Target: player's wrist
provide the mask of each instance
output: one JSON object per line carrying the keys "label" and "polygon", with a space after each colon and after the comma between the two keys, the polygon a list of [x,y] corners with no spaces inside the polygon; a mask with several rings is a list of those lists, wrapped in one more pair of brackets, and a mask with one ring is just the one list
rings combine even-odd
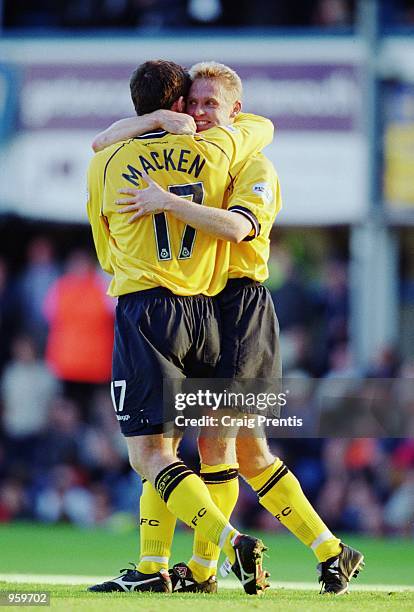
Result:
{"label": "player's wrist", "polygon": [[178,212],[181,208],[183,204],[183,199],[171,193],[166,192],[164,201],[163,202],[163,210],[166,212],[172,212],[170,213]]}
{"label": "player's wrist", "polygon": [[154,125],[154,129],[163,129],[168,131],[169,123],[171,119],[171,117],[172,111],[170,111],[166,109],[161,109],[153,113],[156,115],[155,119],[157,123]]}
{"label": "player's wrist", "polygon": [[146,120],[148,123],[148,128],[149,130],[153,130],[163,128],[163,110],[155,110],[157,111],[152,111],[152,112],[145,115]]}

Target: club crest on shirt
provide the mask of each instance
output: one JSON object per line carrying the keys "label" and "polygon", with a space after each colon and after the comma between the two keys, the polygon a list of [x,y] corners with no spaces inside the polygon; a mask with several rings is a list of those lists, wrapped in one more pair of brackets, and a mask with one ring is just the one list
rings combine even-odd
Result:
{"label": "club crest on shirt", "polygon": [[265,183],[256,183],[252,188],[253,193],[257,195],[262,197],[262,199],[265,203],[270,204],[273,200],[273,192],[271,186],[267,183],[263,182]]}

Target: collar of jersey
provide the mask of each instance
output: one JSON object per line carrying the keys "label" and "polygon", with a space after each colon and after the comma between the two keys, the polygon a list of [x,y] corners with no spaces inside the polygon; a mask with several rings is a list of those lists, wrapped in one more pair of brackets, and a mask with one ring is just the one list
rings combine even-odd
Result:
{"label": "collar of jersey", "polygon": [[159,138],[163,137],[169,133],[165,130],[155,130],[135,137],[135,138],[140,139],[149,139]]}

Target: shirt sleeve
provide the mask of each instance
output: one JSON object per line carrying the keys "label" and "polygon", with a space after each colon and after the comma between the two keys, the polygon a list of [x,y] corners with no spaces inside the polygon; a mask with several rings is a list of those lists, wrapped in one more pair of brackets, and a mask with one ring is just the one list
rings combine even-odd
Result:
{"label": "shirt sleeve", "polygon": [[262,155],[247,162],[236,177],[234,181],[232,190],[227,201],[227,209],[232,212],[238,213],[249,219],[252,225],[252,232],[244,239],[248,241],[254,239],[261,233],[262,227],[271,227],[282,205],[280,186],[276,172],[271,162]]}
{"label": "shirt sleeve", "polygon": [[243,165],[249,158],[252,155],[260,151],[266,146],[271,143],[273,139],[274,129],[273,123],[268,119],[252,114],[240,113],[236,118],[233,124],[225,126],[217,126],[206,131],[198,137],[203,140],[209,141],[220,147],[228,159],[230,164],[230,170],[233,175],[238,173]]}
{"label": "shirt sleeve", "polygon": [[92,231],[95,248],[98,260],[103,270],[112,275],[113,271],[110,255],[109,240],[110,235],[107,221],[102,211],[104,186],[104,167],[102,155],[98,154],[93,157],[89,166],[87,178],[87,212]]}

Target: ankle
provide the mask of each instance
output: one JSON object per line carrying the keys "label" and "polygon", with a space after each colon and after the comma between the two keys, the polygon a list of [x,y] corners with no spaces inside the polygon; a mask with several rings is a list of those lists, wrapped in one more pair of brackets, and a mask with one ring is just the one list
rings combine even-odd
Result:
{"label": "ankle", "polygon": [[228,534],[225,541],[223,545],[223,550],[232,565],[234,564],[236,558],[234,548],[235,543],[240,534],[237,530],[233,528]]}
{"label": "ankle", "polygon": [[199,583],[204,582],[212,576],[217,574],[217,560],[211,560],[198,558],[198,557],[193,556],[188,563],[188,567],[190,568],[193,575],[194,580]]}

